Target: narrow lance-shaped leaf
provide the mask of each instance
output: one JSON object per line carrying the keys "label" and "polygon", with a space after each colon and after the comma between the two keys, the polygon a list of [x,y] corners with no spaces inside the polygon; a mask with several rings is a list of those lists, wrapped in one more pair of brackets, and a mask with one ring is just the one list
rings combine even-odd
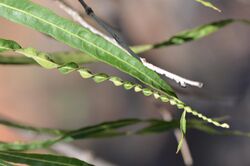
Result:
{"label": "narrow lance-shaped leaf", "polygon": [[35,4],[28,0],[0,0],[0,16],[4,17],[12,21],[28,26],[41,32],[51,36],[59,41],[63,42],[68,45],[74,48],[78,49],[99,60],[106,63],[111,65],[116,68],[136,78],[151,87],[155,89],[163,92],[171,96],[176,96],[171,87],[154,72],[146,67],[139,61],[135,58],[131,56],[128,52],[123,49],[118,47],[112,43],[100,36],[95,34],[89,30],[71,21],[65,19],[57,15],[51,11],[45,8]]}
{"label": "narrow lance-shaped leaf", "polygon": [[184,137],[184,133],[182,131],[180,140],[177,141],[179,141],[178,144],[176,154],[181,150],[183,143]]}
{"label": "narrow lance-shaped leaf", "polygon": [[2,160],[0,160],[0,166],[15,166],[11,164]]}
{"label": "narrow lance-shaped leaf", "polygon": [[134,88],[135,92],[142,92],[145,96],[149,96],[154,95],[155,99],[159,99],[163,102],[168,102],[172,105],[175,105],[177,108],[182,109],[188,113],[189,113],[204,120],[217,126],[219,126],[225,128],[229,128],[229,125],[225,123],[223,124],[222,124],[207,117],[185,105],[184,103],[177,98],[176,97],[167,95],[161,94],[154,90],[148,88],[144,88],[140,85],[138,84],[134,84],[130,82],[125,82],[119,78],[117,77],[109,76],[105,74],[101,73],[97,74],[93,74],[87,69],[83,67],[81,67],[77,64],[72,62],[73,63],[68,63],[64,65],[57,64],[57,63],[52,60],[51,56],[45,53],[36,51],[35,49],[31,48],[24,48],[26,49],[21,49],[15,50],[16,52],[26,56],[32,58],[38,63],[45,68],[49,69],[53,69],[56,68],[61,72],[64,74],[67,74],[74,71],[78,71],[83,78],[91,78],[97,83],[99,83],[108,80],[112,82],[116,86],[123,86],[127,90]]}
{"label": "narrow lance-shaped leaf", "polygon": [[[14,123],[13,122],[5,123],[7,126],[21,128],[25,130],[29,130],[45,134],[51,134],[57,136],[54,138],[42,141],[37,141],[29,143],[20,142],[12,143],[8,143],[0,142],[0,150],[23,151],[47,148],[59,142],[64,141],[71,141],[80,139],[95,138],[103,138],[128,135],[128,133],[132,134],[132,131],[123,131],[117,130],[128,126],[132,126],[141,123],[141,124],[145,123],[149,123],[151,122],[145,120],[145,121],[137,119],[123,119],[125,120],[120,120],[108,122],[106,122],[91,126],[81,128],[81,129],[66,132],[62,130],[50,129],[48,129],[44,130],[40,128],[35,129],[32,127],[25,126]],[[58,131],[58,135],[52,132],[47,132],[51,130],[52,131]]]}
{"label": "narrow lance-shaped leaf", "polygon": [[105,122],[98,125],[87,127],[67,133],[66,136],[75,140],[75,139],[94,138],[111,137],[116,136],[125,135],[133,132],[123,132],[116,130],[118,129],[129,126],[131,126],[135,125],[139,123],[147,123],[149,122],[137,119],[124,119],[126,120],[122,120],[111,122]]}
{"label": "narrow lance-shaped leaf", "polygon": [[143,128],[138,130],[136,133],[139,134],[146,134],[161,133],[165,131],[171,130],[179,127],[180,124],[178,120],[175,120],[167,121],[155,119],[151,119],[150,121],[150,125],[147,126]]}
{"label": "narrow lance-shaped leaf", "polygon": [[180,127],[181,133],[181,137],[179,141],[176,153],[177,153],[181,150],[183,143],[184,136],[186,133],[186,111],[183,111],[180,121]]}
{"label": "narrow lance-shaped leaf", "polygon": [[[131,134],[145,134],[160,133],[168,131],[185,125],[180,125],[180,121],[178,120],[167,121],[156,119],[121,119],[123,120],[110,121],[104,122],[96,125],[84,127],[80,128],[80,129],[68,131],[59,129],[40,128],[36,127],[29,126],[5,120],[0,120],[0,124],[13,128],[25,130],[30,131],[41,134],[48,134],[56,136],[61,136],[65,137],[65,135],[72,138],[76,139],[91,138],[95,137],[97,131],[101,131],[103,135],[100,137],[110,137],[109,132],[110,130],[116,131],[116,130],[124,127],[133,126],[139,124],[147,124],[147,126],[137,130],[137,131],[133,132],[130,130],[125,130],[124,135]],[[237,136],[241,136],[250,137],[250,132],[244,132],[236,130],[218,130],[213,127],[208,125],[207,121],[192,119],[186,121],[186,128],[192,129],[196,129],[209,134],[228,135]],[[185,127],[182,127],[182,131],[185,128]],[[105,134],[105,132],[108,133],[108,135]],[[88,136],[85,136],[87,132]]]}
{"label": "narrow lance-shaped leaf", "polygon": [[186,133],[186,111],[183,111],[180,121],[180,129],[185,135]]}
{"label": "narrow lance-shaped leaf", "polygon": [[45,154],[38,154],[20,153],[14,152],[0,151],[0,158],[5,161],[18,164],[26,164],[32,166],[40,165],[49,166],[91,166],[91,164],[89,164],[83,161],[73,158],[68,157],[60,156]]}
{"label": "narrow lance-shaped leaf", "polygon": [[[106,138],[113,137],[130,135],[137,134],[143,134],[143,132],[136,132],[138,131],[133,129],[129,129],[119,130],[125,127],[131,127],[135,126],[139,124],[143,125],[152,126],[155,122],[157,120],[151,120],[129,119],[123,119],[125,120],[120,120],[101,123],[96,125],[84,127],[80,129],[69,131],[65,133],[61,132],[58,132],[62,134],[60,135],[55,135],[58,137],[50,139],[41,141],[36,141],[29,143],[20,142],[10,143],[0,142],[0,150],[15,151],[25,151],[30,150],[47,148],[59,142],[64,141],[71,141],[84,139],[95,138]],[[164,131],[170,131],[170,130],[178,127],[179,123],[175,121],[171,121],[171,122],[164,123]],[[18,126],[18,128],[23,125],[17,124],[16,125],[12,125],[9,127],[13,127]],[[34,127],[30,127],[24,126],[23,129],[29,129]],[[42,131],[40,130],[42,129],[38,128],[35,130],[31,130],[34,131]],[[52,133],[47,133],[47,131],[42,132],[45,134],[54,134]],[[13,122],[9,122],[11,123],[6,123],[6,125],[11,124],[13,124]],[[144,130],[142,129],[138,129],[142,131]],[[154,132],[150,132],[148,133],[152,133]],[[168,126],[168,128],[165,127]]]}
{"label": "narrow lance-shaped leaf", "polygon": [[28,58],[24,56],[16,56],[12,55],[14,56],[10,55],[12,56],[8,55],[0,55],[0,64],[3,65],[24,65],[37,64],[37,62],[32,59]]}
{"label": "narrow lance-shaped leaf", "polygon": [[61,137],[50,139],[39,141],[35,141],[28,143],[22,142],[18,142],[10,143],[0,142],[0,150],[9,151],[24,151],[37,149],[41,149],[48,148],[57,143],[65,139],[62,138],[62,135]]}
{"label": "narrow lance-shaped leaf", "polygon": [[[87,55],[82,52],[77,51],[74,51],[70,52],[56,52],[50,53],[50,58],[55,62],[62,65],[67,63],[72,62],[79,64],[87,64],[95,62],[97,62],[97,60]],[[22,65],[37,64],[37,62],[30,58],[24,56],[6,55],[0,55],[0,64],[13,65]]]}
{"label": "narrow lance-shaped leaf", "polygon": [[141,45],[132,47],[133,50],[138,53],[142,53],[150,50],[155,49],[171,46],[185,44],[185,43],[198,40],[214,33],[223,28],[236,22],[244,23],[248,25],[250,25],[249,21],[248,20],[240,19],[224,19],[226,20],[222,20],[206,24],[196,27],[192,29],[188,30],[178,33],[170,38],[170,39],[163,41],[159,43],[153,44]]}
{"label": "narrow lance-shaped leaf", "polygon": [[205,6],[213,9],[219,12],[221,12],[221,10],[214,5],[212,3],[205,0],[196,0],[196,2],[198,2]]}
{"label": "narrow lance-shaped leaf", "polygon": [[38,133],[43,133],[55,135],[61,135],[67,131],[54,129],[44,128],[38,128],[25,125],[19,125],[21,124],[11,122],[6,120],[0,119],[0,125],[3,125],[15,128],[20,129],[31,131]]}
{"label": "narrow lance-shaped leaf", "polygon": [[11,50],[15,50],[21,48],[21,46],[15,42],[13,41],[2,39],[0,41],[0,52]]}
{"label": "narrow lance-shaped leaf", "polygon": [[[66,132],[62,130],[55,129],[49,129],[53,131],[58,130],[60,135],[56,134],[56,138],[40,141],[36,141],[29,143],[24,143],[20,142],[10,143],[0,142],[0,150],[22,151],[47,148],[59,142],[65,141],[69,142],[70,141],[86,139],[91,138],[108,138],[112,137],[134,135],[153,134],[157,134],[165,132],[170,131],[179,127],[181,122],[177,120],[167,121],[160,120],[154,119],[147,120],[135,119],[125,119],[121,120],[113,121],[106,122],[91,126],[83,127],[83,128]],[[250,137],[250,133],[238,131],[221,131],[208,125],[206,122],[198,120],[191,119],[187,121],[187,127],[190,129],[195,129],[209,134],[218,135],[239,136]],[[28,130],[33,129],[31,130],[35,132],[39,131],[40,134],[51,134],[54,135],[54,133],[50,132],[48,133],[47,130],[43,130],[40,128],[36,128],[32,127],[11,122],[5,124],[4,125],[20,129]],[[119,130],[125,127],[131,127],[128,129]],[[138,130],[138,125],[142,126]],[[132,127],[136,127],[135,131]]]}
{"label": "narrow lance-shaped leaf", "polygon": [[[229,19],[225,20],[222,20],[203,25],[183,32],[181,32],[175,35],[168,40],[155,44],[142,45],[136,46],[132,46],[133,51],[138,54],[141,53],[154,49],[161,48],[174,45],[179,45],[183,44],[203,38],[214,33],[223,28],[236,22],[250,24],[248,20],[242,20]],[[78,64],[82,64],[96,62],[97,60],[79,51],[75,51],[71,52],[65,52],[51,53],[51,56],[54,61],[61,64],[64,64],[68,62],[74,62]],[[0,64],[38,64],[34,61],[26,57],[6,56],[0,56]],[[186,39],[185,40],[186,37],[184,36],[190,36]]]}

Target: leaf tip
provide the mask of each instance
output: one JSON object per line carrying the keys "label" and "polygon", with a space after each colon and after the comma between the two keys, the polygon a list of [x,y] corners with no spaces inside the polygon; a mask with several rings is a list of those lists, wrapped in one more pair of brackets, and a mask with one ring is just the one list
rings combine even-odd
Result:
{"label": "leaf tip", "polygon": [[184,135],[183,132],[179,141],[176,153],[177,155],[181,149],[183,144]]}
{"label": "leaf tip", "polygon": [[223,128],[227,128],[226,129],[230,128],[230,125],[226,123],[224,123],[220,126]]}

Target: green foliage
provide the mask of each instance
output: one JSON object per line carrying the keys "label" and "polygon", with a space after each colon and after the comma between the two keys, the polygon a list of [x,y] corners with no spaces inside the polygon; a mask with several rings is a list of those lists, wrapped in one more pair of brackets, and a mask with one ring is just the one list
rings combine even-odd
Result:
{"label": "green foliage", "polygon": [[84,127],[84,128],[73,131],[66,133],[64,137],[73,139],[73,140],[89,138],[98,138],[111,137],[128,135],[132,133],[133,132],[122,131],[116,130],[118,129],[130,126],[136,125],[140,123],[150,123],[150,121],[145,121],[137,119],[125,119],[123,120],[119,120],[111,122],[106,122],[96,125],[88,127]]}
{"label": "green foliage", "polygon": [[178,144],[177,151],[176,153],[178,153],[180,150],[182,146],[183,142],[184,136],[186,133],[186,111],[183,111],[180,121],[180,125],[181,137]]}
{"label": "green foliage", "polygon": [[[38,64],[47,69],[56,69],[63,74],[68,74],[72,72],[78,72],[82,78],[88,79],[92,79],[97,83],[101,83],[105,81],[110,81],[116,86],[122,86],[124,89],[142,93],[145,96],[152,96],[160,101],[174,106],[183,111],[180,121],[174,120],[167,122],[162,120],[152,119],[148,120],[132,119],[126,119],[101,123],[93,126],[89,126],[76,130],[69,131],[56,129],[39,128],[22,125],[4,120],[0,120],[0,124],[15,128],[53,136],[51,139],[35,141],[30,143],[18,142],[10,143],[0,142],[0,165],[13,165],[10,163],[15,163],[33,165],[49,165],[53,166],[60,165],[70,166],[81,165],[90,165],[82,161],[76,159],[59,156],[43,154],[30,154],[18,153],[15,151],[23,151],[48,148],[59,142],[66,141],[71,141],[90,138],[107,138],[121,136],[135,135],[154,134],[169,131],[173,129],[180,128],[182,134],[177,149],[177,153],[181,149],[184,137],[188,128],[199,130],[210,134],[219,135],[230,135],[250,137],[250,133],[246,133],[238,131],[221,131],[213,127],[209,126],[209,123],[222,128],[229,128],[229,125],[207,117],[200,113],[194,110],[178,99],[172,88],[153,71],[144,66],[142,63],[132,56],[124,49],[109,41],[88,29],[57,15],[51,11],[28,0],[0,0],[0,16],[17,23],[25,25],[45,34],[78,50],[78,51],[63,53],[53,53],[49,54],[40,52],[33,48],[22,48],[19,44],[14,41],[4,39],[0,39],[0,52],[13,51],[24,56],[12,56],[0,55],[0,64]],[[180,45],[192,41],[198,40],[216,32],[221,29],[235,22],[238,22],[250,24],[249,20],[226,19],[197,27],[177,34],[165,41],[156,44],[152,44],[130,47],[138,54],[154,49],[175,45]],[[104,62],[141,81],[146,85],[132,83],[115,76],[110,76],[104,73],[93,73],[88,69],[81,65],[98,61]],[[211,3],[203,0],[195,0],[198,2],[215,10],[221,11]],[[187,112],[203,120],[186,119]],[[134,127],[137,125],[144,125],[135,131],[124,127]]]}
{"label": "green foliage", "polygon": [[51,139],[43,141],[34,141],[30,143],[17,142],[11,143],[0,142],[0,150],[9,151],[25,151],[37,149],[44,149],[49,147],[61,141],[62,141],[62,139],[56,138],[55,139]]}
{"label": "green foliage", "polygon": [[37,64],[34,60],[23,56],[12,56],[0,55],[0,64],[3,65],[26,65],[33,64]]}
{"label": "green foliage", "polygon": [[[60,52],[50,53],[50,58],[55,62],[62,65],[66,63],[73,62],[79,64],[86,64],[90,63],[97,62],[97,60],[81,52],[75,51],[71,51],[73,52]],[[0,64],[13,65],[24,65],[33,64],[37,64],[37,62],[32,59],[25,56],[5,55],[0,55]]]}
{"label": "green foliage", "polygon": [[[42,141],[38,141],[30,143],[23,143],[19,142],[11,143],[7,143],[1,142],[0,145],[0,150],[15,151],[25,151],[30,150],[47,148],[59,142],[64,141],[72,141],[81,139],[96,138],[105,138],[135,134],[137,133],[137,131],[127,130],[129,131],[120,131],[119,129],[130,126],[134,126],[140,124],[146,124],[150,126],[156,122],[153,120],[126,119],[125,119],[124,120],[120,120],[108,122],[101,123],[93,126],[84,127],[80,129],[70,131],[66,131],[55,129],[33,128],[34,127],[23,126],[19,124],[16,124],[12,122],[4,123],[5,125],[16,128],[16,127],[20,129],[21,128],[25,130],[29,130],[37,133],[44,134],[49,134],[54,136],[55,138],[50,139]],[[170,127],[167,129],[170,130],[176,127],[178,127],[178,123],[175,121],[171,122],[168,122],[164,124]],[[139,129],[138,134],[141,133],[140,130],[144,130],[144,134],[147,130],[147,128]]]}
{"label": "green foliage", "polygon": [[[0,121],[0,124],[14,128],[25,130],[40,134],[50,135],[54,137],[46,140],[40,141],[36,141],[29,143],[20,142],[8,143],[4,142],[0,142],[0,151],[24,151],[31,150],[48,148],[55,144],[59,142],[66,141],[66,142],[85,139],[95,138],[108,138],[120,136],[140,135],[151,134],[155,134],[162,133],[176,129],[179,127],[181,122],[177,120],[168,121],[153,119],[144,120],[138,119],[125,119],[113,121],[105,122],[96,125],[84,127],[76,130],[67,131],[58,129],[37,128],[6,121]],[[220,131],[215,128],[208,126],[206,122],[199,120],[189,119],[186,125],[188,129],[195,129],[209,134],[216,135],[228,135],[239,136],[250,137],[250,133],[246,133],[239,131]],[[181,147],[181,141],[178,146],[178,152]],[[185,127],[183,125],[182,130],[186,131]],[[135,127],[137,129],[132,129]]]}
{"label": "green foliage", "polygon": [[13,49],[14,50],[21,48],[17,43],[13,41],[7,40],[2,39],[0,42],[0,52],[11,50]]}
{"label": "green foliage", "polygon": [[183,133],[186,134],[186,111],[183,111],[180,121],[180,128]]}
{"label": "green foliage", "polygon": [[181,150],[183,143],[184,138],[184,134],[182,133],[181,132],[181,137],[178,143],[176,154],[179,153],[180,149]]}
{"label": "green foliage", "polygon": [[10,163],[23,164],[33,165],[59,166],[91,166],[91,165],[87,163],[77,159],[67,157],[51,155],[47,154],[36,154],[20,153],[14,152],[0,151],[0,158],[5,161],[12,162]]}
{"label": "green foliage", "polygon": [[[187,43],[188,42],[195,41],[203,38],[214,33],[223,28],[236,22],[244,23],[249,24],[249,20],[245,20],[225,19],[227,20],[222,20],[203,25],[192,29],[181,32],[175,35],[169,39],[156,44],[141,45],[137,46],[132,46],[131,48],[137,54],[146,52],[151,50],[154,49],[162,48],[170,46],[175,46]],[[50,58],[57,63],[62,65],[63,64],[71,62],[74,62],[78,64],[84,64],[88,63],[97,62],[97,60],[86,54],[79,51],[75,51],[71,52],[64,52],[50,53]],[[0,55],[0,64],[37,64],[35,61],[27,57],[7,56]]]}
{"label": "green foliage", "polygon": [[183,109],[185,112],[190,113],[193,115],[217,126],[225,128],[229,128],[229,125],[225,123],[222,124],[211,119],[192,109],[191,107],[187,106],[181,101],[177,98],[173,96],[162,94],[154,90],[147,88],[143,88],[141,85],[132,83],[127,81],[123,81],[123,80],[117,77],[113,76],[107,76],[109,75],[103,73],[93,74],[87,69],[83,67],[81,67],[77,64],[73,62],[62,65],[56,63],[52,60],[48,54],[39,52],[32,48],[21,48],[23,49],[18,49],[14,51],[33,59],[39,64],[43,67],[47,69],[52,69],[57,68],[61,73],[66,74],[67,74],[74,71],[78,71],[82,78],[92,78],[96,83],[100,83],[107,80],[111,81],[116,86],[123,86],[127,90],[134,88],[135,93],[136,92],[142,92],[145,96],[149,96],[153,95],[155,99],[159,99],[163,102],[168,102],[172,105],[176,106],[179,109]]}
{"label": "green foliage", "polygon": [[196,2],[198,2],[205,6],[213,9],[219,12],[221,12],[221,10],[215,6],[210,2],[203,0],[196,0]]}
{"label": "green foliage", "polygon": [[169,85],[164,81],[154,72],[146,67],[140,62],[129,54],[125,50],[118,47],[112,43],[100,36],[95,34],[89,30],[71,21],[65,19],[57,15],[51,11],[45,8],[35,4],[30,1],[26,0],[0,0],[0,16],[1,16],[14,22],[22,24],[30,27],[36,30],[46,34],[54,38],[59,41],[64,43],[72,47],[82,51],[93,57],[114,67],[136,78],[150,87],[165,93],[171,96],[175,96],[175,94]]}
{"label": "green foliage", "polygon": [[0,160],[0,166],[13,166],[13,165],[2,160]]}
{"label": "green foliage", "polygon": [[66,132],[67,131],[60,130],[56,130],[45,128],[37,128],[29,126],[22,125],[15,123],[5,120],[1,119],[0,122],[1,125],[3,125],[19,129],[27,130],[32,131],[38,133],[43,133],[55,135],[61,135],[61,134]]}
{"label": "green foliage", "polygon": [[198,40],[203,38],[214,33],[223,28],[236,22],[244,23],[249,25],[249,21],[248,20],[226,19],[224,20],[222,20],[210,23],[200,26],[196,27],[192,29],[181,32],[173,36],[169,39],[156,44],[152,44],[136,46],[132,47],[136,52],[141,53],[152,50],[152,49],[165,48],[163,47],[174,46],[184,44],[189,42]]}

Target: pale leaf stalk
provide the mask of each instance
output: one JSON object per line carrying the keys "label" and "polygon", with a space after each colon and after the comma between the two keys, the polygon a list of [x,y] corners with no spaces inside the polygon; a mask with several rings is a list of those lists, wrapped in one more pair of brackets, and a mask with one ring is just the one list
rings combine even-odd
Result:
{"label": "pale leaf stalk", "polygon": [[197,87],[201,88],[203,87],[203,83],[195,81],[190,80],[177,75],[163,69],[152,64],[148,62],[147,62],[145,58],[141,58],[142,63],[147,67],[152,70],[158,73],[159,74],[163,75],[173,80],[179,84],[183,87],[186,87],[188,85]]}

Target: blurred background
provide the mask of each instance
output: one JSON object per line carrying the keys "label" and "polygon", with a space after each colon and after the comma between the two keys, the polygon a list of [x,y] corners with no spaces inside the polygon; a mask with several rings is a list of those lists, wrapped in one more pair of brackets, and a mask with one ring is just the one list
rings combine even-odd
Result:
{"label": "blurred background", "polygon": [[[54,70],[50,71],[36,66],[2,66],[0,68],[0,117],[23,123],[40,127],[49,127],[67,129],[73,129],[102,122],[126,118],[161,118],[153,100],[142,95],[114,87],[111,83],[107,82],[98,85],[91,80],[84,80],[76,73],[65,76]],[[167,80],[173,85],[180,98],[194,108],[211,117],[218,117],[227,115],[231,117],[228,121],[234,130],[250,131],[250,80],[250,27],[239,23],[235,23],[204,39],[183,45],[156,50],[142,55],[149,61],[163,68],[187,78],[204,82],[205,86],[201,89],[188,87],[184,89],[177,86],[171,81]],[[219,13],[203,6],[192,0],[186,1],[178,0],[85,0],[94,9],[97,15],[117,29],[125,38],[130,45],[153,43],[162,41],[183,30],[189,29],[210,22],[228,18],[241,18],[250,19],[250,4],[249,0],[213,1],[223,12]],[[156,135],[122,137],[109,139],[86,140],[74,142],[74,144],[115,165],[124,166],[161,166],[166,165],[175,166],[184,165],[181,154],[175,155],[177,144],[173,132]],[[187,134],[187,139],[195,165],[204,166],[218,166],[222,165],[233,166],[250,166],[250,139],[246,138],[229,136],[213,136],[190,130]],[[13,39],[18,42],[24,47],[33,47],[45,52],[68,51],[72,49],[27,27],[15,24],[0,18],[0,32],[1,38]],[[88,65],[93,71],[107,73],[119,76],[126,80],[131,78],[104,64],[97,63]],[[49,8],[62,16],[69,18],[52,0],[33,0],[33,1]],[[19,135],[1,127],[0,132],[0,139],[11,141],[19,139]],[[75,9],[84,14],[78,1],[67,0]],[[175,117],[180,117],[177,110]]]}

